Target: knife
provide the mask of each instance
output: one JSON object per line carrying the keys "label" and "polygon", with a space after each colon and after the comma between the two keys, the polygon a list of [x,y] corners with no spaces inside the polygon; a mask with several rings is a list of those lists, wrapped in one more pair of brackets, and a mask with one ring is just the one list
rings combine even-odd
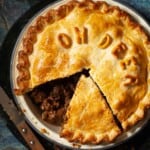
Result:
{"label": "knife", "polygon": [[26,143],[29,147],[32,150],[45,150],[41,143],[40,142],[34,134],[30,127],[29,126],[25,121],[24,119],[24,115],[20,112],[19,112],[17,108],[13,102],[6,94],[2,88],[0,86],[0,104],[3,108],[4,110],[8,115],[10,119],[14,124],[17,128],[19,132],[22,136]]}

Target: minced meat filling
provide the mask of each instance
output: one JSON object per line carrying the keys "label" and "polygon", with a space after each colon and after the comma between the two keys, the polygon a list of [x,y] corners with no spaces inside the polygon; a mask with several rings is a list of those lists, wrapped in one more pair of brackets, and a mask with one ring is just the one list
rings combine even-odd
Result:
{"label": "minced meat filling", "polygon": [[61,79],[54,81],[49,82],[39,86],[34,89],[28,94],[31,99],[32,99],[34,103],[36,103],[39,108],[41,109],[42,113],[42,119],[48,121],[52,122],[51,123],[59,124],[64,120],[65,112],[66,114],[66,109],[68,106],[69,102],[72,97],[78,80],[81,74],[82,73],[78,73],[76,74],[71,76],[67,78]]}

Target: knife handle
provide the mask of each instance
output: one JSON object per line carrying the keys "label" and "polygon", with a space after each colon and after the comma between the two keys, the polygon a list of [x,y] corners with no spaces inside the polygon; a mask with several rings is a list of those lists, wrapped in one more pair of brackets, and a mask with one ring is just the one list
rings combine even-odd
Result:
{"label": "knife handle", "polygon": [[23,137],[25,141],[31,150],[45,150],[45,149],[34,134],[33,132],[25,121],[21,121],[18,125],[17,123],[17,127],[19,131]]}

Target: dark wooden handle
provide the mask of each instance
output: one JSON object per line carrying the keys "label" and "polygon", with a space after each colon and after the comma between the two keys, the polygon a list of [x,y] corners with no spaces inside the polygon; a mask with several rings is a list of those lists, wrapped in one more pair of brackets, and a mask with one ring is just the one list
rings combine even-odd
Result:
{"label": "dark wooden handle", "polygon": [[25,121],[21,121],[17,126],[18,129],[21,134],[29,147],[31,150],[46,150],[44,148],[37,138],[32,131],[28,125]]}

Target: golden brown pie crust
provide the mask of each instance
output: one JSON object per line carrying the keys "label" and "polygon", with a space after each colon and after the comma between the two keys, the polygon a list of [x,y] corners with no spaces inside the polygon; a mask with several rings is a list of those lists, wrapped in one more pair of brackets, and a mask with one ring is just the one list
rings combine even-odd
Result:
{"label": "golden brown pie crust", "polygon": [[[51,9],[36,19],[26,31],[22,41],[18,55],[18,61],[17,68],[18,72],[17,83],[18,87],[16,87],[15,92],[16,95],[24,94],[34,88],[34,87],[51,80],[68,76],[80,71],[84,68],[90,68],[90,74],[106,96],[108,102],[112,110],[119,120],[124,130],[126,130],[130,127],[134,126],[137,122],[143,118],[146,110],[150,107],[150,41],[146,32],[141,25],[125,12],[118,7],[109,5],[105,2],[101,1],[94,1],[90,0],[76,1],[73,0],[55,9]],[[44,30],[46,30],[47,26],[51,25],[64,19],[76,10],[84,10],[85,15],[92,14],[92,16],[96,18],[92,20],[88,19],[90,25],[91,23],[94,27],[90,36],[87,37],[88,33],[87,28],[89,27],[84,27],[82,31],[77,27],[73,27],[77,36],[74,38],[78,44],[84,43],[85,49],[87,52],[79,55],[73,69],[66,73],[63,73],[64,67],[59,66],[59,70],[55,69],[53,70],[54,78],[48,78],[50,75],[44,79],[44,77],[48,70],[42,70],[39,75],[41,80],[32,85],[31,82],[31,74],[37,74],[36,70],[31,72],[30,68],[34,68],[31,63],[31,59],[37,42],[40,39],[38,35],[47,35]],[[58,40],[63,49],[67,49],[70,50],[74,41],[64,32],[58,35]],[[98,50],[95,50],[96,54],[95,55],[90,53],[91,49],[86,47],[86,45],[91,39],[96,43],[98,48],[102,51],[100,61],[96,55]],[[66,53],[64,53],[58,56],[64,60],[62,64],[67,64],[72,57]],[[50,48],[54,53],[51,59],[51,56],[47,57],[47,61],[51,64],[54,63],[50,61],[55,58],[55,45]],[[111,49],[110,57],[111,54],[112,62],[105,58],[105,52]],[[102,30],[101,39],[95,41],[98,31]],[[113,25],[116,25],[117,20],[117,27],[111,29],[111,33],[107,32]],[[98,23],[97,17],[103,19],[99,21],[99,25],[95,25]],[[82,20],[80,17],[79,24],[83,22],[86,17]],[[105,16],[109,15],[110,22]],[[47,46],[44,50],[49,50]],[[60,71],[63,75],[58,75]],[[117,70],[115,74],[113,70]],[[35,63],[34,66],[39,65]],[[117,40],[121,38],[121,41]],[[119,66],[118,68],[113,66]],[[103,69],[97,69],[99,68],[105,68]]]}
{"label": "golden brown pie crust", "polygon": [[[37,38],[38,34],[40,34],[47,25],[52,24],[65,17],[66,16],[76,7],[82,8],[83,7],[87,9],[87,11],[89,10],[93,10],[97,9],[98,10],[104,14],[111,13],[114,15],[130,27],[134,29],[140,36],[145,45],[144,44],[145,47],[149,46],[149,42],[147,36],[140,25],[132,20],[127,13],[123,11],[119,8],[115,6],[111,6],[106,3],[107,2],[99,1],[95,2],[88,0],[86,0],[81,2],[77,1],[72,1],[59,7],[58,9],[52,9],[42,16],[39,16],[34,22],[27,30],[27,31],[24,36],[22,43],[22,48],[19,53],[18,56],[18,61],[17,68],[19,72],[18,78],[17,79],[18,89],[15,90],[17,94],[21,94],[28,90],[29,87],[30,89],[29,81],[30,83],[30,75],[29,68],[30,66],[29,57],[32,53],[33,49],[33,45],[37,42]],[[102,44],[104,43],[100,42],[100,49],[101,48],[106,48],[107,45],[101,45]],[[118,55],[114,52],[113,51],[114,55]],[[115,33],[118,34],[122,34],[120,33]]]}
{"label": "golden brown pie crust", "polygon": [[66,16],[77,4],[78,3],[74,1],[59,7],[58,9],[54,10],[52,9],[47,12],[44,16],[39,16],[31,26],[29,26],[25,35],[22,42],[22,49],[19,51],[18,56],[18,61],[17,68],[19,73],[17,79],[18,89],[15,89],[15,93],[18,95],[24,93],[28,91],[30,87],[30,77],[29,66],[30,68],[29,56],[32,54],[33,50],[33,45],[36,43],[38,34],[41,33],[44,28],[47,24],[51,24]]}

